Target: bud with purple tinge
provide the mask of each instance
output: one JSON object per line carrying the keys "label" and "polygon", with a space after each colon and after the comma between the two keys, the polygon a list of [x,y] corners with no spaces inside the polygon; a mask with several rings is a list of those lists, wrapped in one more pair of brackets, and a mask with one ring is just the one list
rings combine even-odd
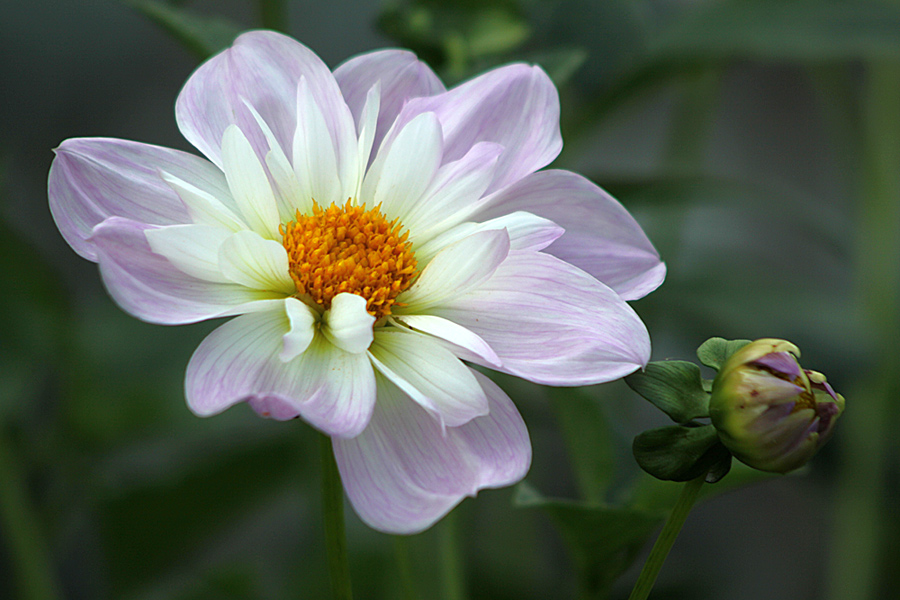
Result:
{"label": "bud with purple tinge", "polygon": [[709,414],[721,441],[737,459],[752,467],[766,471],[785,473],[803,466],[831,436],[837,419],[844,410],[844,398],[835,392],[820,373],[804,369],[798,364],[799,349],[789,341],[767,338],[751,342],[730,356],[724,363],[714,381],[709,406]]}

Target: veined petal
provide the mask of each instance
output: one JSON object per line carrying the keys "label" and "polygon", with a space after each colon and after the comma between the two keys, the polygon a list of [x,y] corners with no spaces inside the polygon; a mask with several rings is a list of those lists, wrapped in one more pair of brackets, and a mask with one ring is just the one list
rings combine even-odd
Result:
{"label": "veined petal", "polygon": [[162,324],[178,324],[195,322],[228,314],[248,304],[275,298],[276,294],[250,289],[240,285],[208,282],[184,273],[163,256],[152,252],[144,232],[152,226],[116,217],[111,217],[95,227],[89,240],[96,250],[102,277],[109,293],[124,310],[145,321]]}
{"label": "veined petal", "polygon": [[251,105],[268,125],[282,148],[290,148],[296,128],[297,83],[301,77],[306,79],[317,103],[329,116],[328,125],[331,138],[354,151],[353,120],[334,78],[323,61],[305,46],[286,36],[272,31],[251,31],[237,37],[231,47],[202,64],[192,75],[185,85],[176,102],[176,116],[179,128],[188,140],[216,164],[222,166],[221,145],[224,133],[229,125],[235,124],[243,131],[260,159],[265,156],[267,143],[254,118],[247,109],[247,104]]}
{"label": "veined petal", "polygon": [[441,127],[434,114],[426,113],[418,116],[402,128],[392,140],[380,149],[364,181],[362,195],[366,201],[371,200],[373,206],[381,205],[382,212],[390,218],[399,217],[403,219],[409,210],[421,197],[432,181],[441,164],[442,148]]}
{"label": "veined petal", "polygon": [[221,172],[208,161],[184,152],[130,141],[105,138],[77,138],[64,141],[56,150],[56,155],[51,166],[48,181],[49,204],[55,222],[66,240],[79,255],[97,262],[97,253],[89,239],[95,226],[109,217],[117,216],[141,223],[164,225],[191,223],[191,219],[178,195],[160,178],[160,171],[167,172],[214,196],[227,193],[227,185]]}
{"label": "veined petal", "polygon": [[311,307],[293,297],[289,297],[284,300],[285,313],[288,319],[289,329],[282,337],[283,345],[278,358],[283,362],[289,362],[304,352],[310,346],[315,334],[315,324],[320,316]]}
{"label": "veined petal", "polygon": [[347,495],[360,518],[373,528],[390,533],[409,534],[427,529],[467,496],[475,495],[479,489],[509,485],[524,477],[530,464],[531,448],[525,425],[509,398],[487,378],[476,373],[477,380],[483,387],[489,403],[489,413],[458,427],[441,428],[430,415],[391,383],[379,377],[378,398],[371,422],[361,435],[351,439],[333,439],[333,447]]}
{"label": "veined petal", "polygon": [[[405,315],[395,317],[397,321],[408,326],[413,329],[439,338],[476,355],[485,363],[494,367],[499,367],[501,362],[498,356],[482,338],[473,332],[458,324],[443,318],[431,315]],[[468,359],[467,355],[459,358]]]}
{"label": "veined petal", "polygon": [[429,96],[445,91],[444,86],[430,68],[411,52],[399,50],[383,50],[364,54],[349,59],[338,67],[334,72],[334,76],[357,123],[361,123],[368,94],[376,84],[380,84],[380,100],[377,118],[377,131],[373,131],[374,147],[378,149],[384,136],[408,99],[424,96]]}
{"label": "veined petal", "polygon": [[150,248],[153,252],[166,258],[182,272],[202,280],[219,283],[235,283],[222,275],[219,268],[218,253],[221,245],[231,234],[227,229],[205,225],[173,225],[164,227],[147,229],[145,235]]}
{"label": "veined petal", "polygon": [[290,324],[286,313],[282,310],[242,315],[217,328],[202,342],[191,358],[186,374],[186,393],[190,409],[200,416],[215,414],[241,401],[247,401],[260,414],[278,419],[285,419],[300,416],[327,434],[334,436],[356,436],[363,430],[368,422],[375,402],[375,380],[370,362],[364,354],[353,355],[336,348],[321,336],[315,336],[308,348],[288,363],[281,360],[285,332],[289,332]]}
{"label": "veined petal", "polygon": [[423,193],[421,200],[407,210],[402,222],[411,232],[411,239],[416,243],[422,243],[437,234],[463,221],[476,211],[480,204],[479,200],[493,178],[493,173],[498,159],[503,150],[501,145],[485,142],[481,142],[474,145],[470,151],[461,159],[444,165],[440,168],[428,189]]}
{"label": "veined petal", "polygon": [[444,248],[477,232],[496,230],[506,230],[510,243],[510,251],[519,250],[527,250],[538,251],[544,249],[563,234],[564,230],[553,222],[526,212],[516,212],[479,223],[468,222],[460,224],[444,232],[416,249],[416,258],[427,265],[433,257]]}
{"label": "veined petal", "polygon": [[278,229],[280,222],[276,200],[268,178],[260,162],[243,133],[235,126],[230,126],[225,132],[222,143],[222,156],[226,177],[234,199],[245,220],[253,231],[270,239],[276,239],[280,236]]}
{"label": "veined petal", "polygon": [[458,426],[487,413],[488,407],[486,396],[467,367],[447,350],[427,337],[413,332],[382,330],[375,333],[375,340],[370,349],[370,357],[378,370],[418,403],[436,416],[441,423],[450,427]]}
{"label": "veined petal", "polygon": [[[339,163],[334,142],[328,129],[325,116],[316,101],[305,78],[301,78],[297,90],[297,128],[293,142],[293,157],[294,167],[304,200],[309,199],[314,200],[320,205],[326,207],[333,203],[341,204],[346,201],[343,183],[347,183],[347,197],[351,193],[349,182],[339,176]],[[357,149],[354,147],[353,158],[355,159]],[[356,164],[354,159],[354,177]]]}
{"label": "veined petal", "polygon": [[282,245],[272,240],[266,240],[254,232],[245,230],[232,234],[221,243],[218,256],[219,269],[222,274],[231,281],[254,289],[291,294],[297,290],[289,274],[288,259],[287,253]]}
{"label": "veined petal", "polygon": [[444,136],[444,162],[459,159],[476,143],[482,141],[499,143],[506,149],[499,160],[489,192],[498,190],[549,164],[558,154],[563,146],[559,130],[559,101],[556,89],[547,75],[539,67],[520,64],[513,64],[490,71],[441,94],[411,100],[405,105],[397,119],[397,126],[409,122],[422,112],[434,112],[440,120]]}
{"label": "veined petal", "polygon": [[411,288],[397,298],[404,306],[396,310],[396,314],[416,314],[434,305],[445,302],[449,298],[461,295],[485,281],[504,260],[509,252],[510,243],[508,234],[504,229],[477,232],[443,248],[427,265]]}
{"label": "veined petal", "polygon": [[502,361],[501,370],[538,383],[550,385],[586,385],[618,379],[645,365],[650,355],[650,341],[646,328],[631,308],[612,290],[582,271],[552,256],[541,253],[519,251],[510,253],[488,281],[466,294],[429,309],[429,313],[458,323],[482,337],[495,351]]}
{"label": "veined petal", "polygon": [[332,300],[330,309],[323,316],[323,333],[333,344],[346,351],[354,354],[365,352],[373,341],[373,325],[376,319],[366,311],[366,300],[360,296],[347,293],[342,293],[335,296]]}
{"label": "veined petal", "polygon": [[551,170],[533,174],[497,194],[474,218],[488,219],[514,211],[524,210],[552,220],[564,228],[565,234],[548,248],[548,252],[586,271],[616,291],[627,301],[642,297],[652,291],[662,283],[666,270],[657,252],[639,225],[621,204],[599,187],[582,176],[567,171]]}

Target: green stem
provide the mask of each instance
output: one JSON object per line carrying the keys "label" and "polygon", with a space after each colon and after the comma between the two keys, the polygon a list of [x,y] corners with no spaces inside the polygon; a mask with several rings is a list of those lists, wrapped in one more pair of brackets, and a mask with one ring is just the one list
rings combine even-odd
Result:
{"label": "green stem", "polygon": [[892,442],[892,406],[900,384],[896,367],[896,341],[900,335],[900,270],[900,234],[896,225],[900,222],[900,178],[896,175],[900,164],[900,63],[872,62],[867,65],[863,87],[860,205],[858,239],[858,289],[866,329],[873,342],[873,361],[863,380],[863,387],[848,396],[860,410],[849,410],[840,439],[844,443],[838,493],[834,512],[836,521],[829,573],[828,597],[843,600],[866,600],[878,597],[880,584],[884,582],[885,524],[890,520],[884,498]]}
{"label": "green stem", "polygon": [[705,480],[705,475],[686,482],[647,559],[628,600],[647,600],[654,585],[660,570],[694,503]]}
{"label": "green stem", "polygon": [[463,565],[458,533],[458,511],[454,510],[449,513],[438,526],[438,541],[442,585],[445,600],[464,600],[466,596]]}
{"label": "green stem", "polygon": [[418,597],[413,576],[408,540],[408,536],[393,535],[394,547],[394,551],[402,592],[402,598],[405,600],[414,600]]}
{"label": "green stem", "polygon": [[259,9],[262,25],[265,28],[287,33],[289,23],[288,16],[287,5],[284,0],[260,0],[259,5]]}
{"label": "green stem", "polygon": [[323,518],[324,522],[326,549],[334,600],[352,600],[352,595],[343,511],[343,491],[339,472],[334,457],[330,438],[322,434],[320,438],[321,446]]}
{"label": "green stem", "polygon": [[6,437],[0,433],[0,530],[5,533],[4,542],[11,559],[22,600],[52,600],[63,597],[57,585],[57,578],[45,548],[37,517],[30,504],[22,472]]}

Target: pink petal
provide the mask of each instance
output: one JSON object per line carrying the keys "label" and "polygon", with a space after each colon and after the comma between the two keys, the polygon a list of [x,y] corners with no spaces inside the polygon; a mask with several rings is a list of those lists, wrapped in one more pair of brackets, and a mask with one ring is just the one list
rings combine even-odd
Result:
{"label": "pink petal", "polygon": [[433,95],[444,91],[444,86],[430,68],[411,52],[399,50],[384,50],[364,54],[351,58],[339,66],[333,73],[357,123],[360,121],[368,92],[376,83],[380,81],[381,98],[374,147],[378,148],[384,136],[406,102],[413,98]]}
{"label": "pink petal", "polygon": [[530,443],[525,425],[509,398],[495,385],[480,374],[475,375],[489,398],[490,413],[459,427],[448,427],[443,433],[438,423],[424,410],[397,388],[382,378],[378,379],[378,400],[369,425],[356,439],[333,439],[333,447],[347,495],[360,518],[373,528],[390,533],[415,533],[428,528],[447,513],[466,496],[474,496],[479,489],[506,486],[520,480],[528,470],[531,454]]}
{"label": "pink petal", "polygon": [[568,171],[550,170],[533,174],[501,191],[474,218],[484,220],[517,211],[527,211],[554,221],[565,230],[565,234],[551,245],[546,251],[586,271],[613,289],[626,300],[638,299],[656,289],[665,278],[666,268],[655,249],[637,222],[620,203],[602,189],[584,177]]}
{"label": "pink petal", "polygon": [[190,409],[200,416],[216,414],[241,401],[247,401],[261,415],[283,420],[299,416],[331,436],[355,436],[367,426],[375,400],[375,380],[371,365],[365,354],[350,354],[335,347],[318,334],[312,341],[308,349],[292,360],[285,362],[279,356],[282,352],[284,335],[289,329],[287,318],[282,310],[241,315],[221,326],[204,339],[191,358],[186,375],[186,395]]}
{"label": "pink petal", "polygon": [[401,112],[397,123],[404,123],[423,112],[435,112],[440,120],[444,135],[444,162],[459,160],[478,142],[494,142],[506,147],[497,164],[493,182],[488,191],[498,190],[547,165],[557,156],[562,147],[559,125],[559,102],[557,92],[549,77],[538,67],[515,64],[493,70],[442,94],[410,100]]}
{"label": "pink petal", "polygon": [[646,328],[634,311],[615,292],[584,272],[550,255],[524,251],[514,251],[484,284],[467,294],[430,309],[428,313],[449,319],[479,335],[496,353],[502,361],[501,370],[538,383],[550,385],[585,385],[614,380],[630,373],[646,364],[650,353],[650,341]]}
{"label": "pink petal", "polygon": [[270,31],[251,31],[238,37],[230,48],[208,60],[193,73],[182,90],[176,102],[176,116],[179,127],[185,137],[215,163],[221,165],[221,143],[225,128],[234,123],[245,133],[261,160],[265,156],[268,145],[263,132],[245,102],[252,106],[269,127],[282,149],[291,149],[296,124],[297,86],[301,77],[305,77],[316,100],[329,120],[329,130],[336,144],[343,145],[352,139],[353,147],[344,151],[356,151],[352,116],[329,69],[321,59],[305,46],[286,36]]}
{"label": "pink petal", "polygon": [[126,311],[145,321],[161,324],[183,324],[230,314],[239,307],[255,302],[283,296],[267,292],[261,292],[239,285],[206,281],[184,273],[162,256],[152,252],[144,232],[152,226],[118,217],[110,217],[95,227],[92,235],[88,240],[94,247],[104,283],[113,299]]}
{"label": "pink petal", "polygon": [[89,238],[94,227],[109,217],[116,216],[154,225],[184,224],[192,222],[181,199],[160,176],[161,171],[169,173],[216,197],[229,197],[228,188],[222,173],[208,161],[184,152],[130,141],[105,138],[77,138],[64,141],[58,148],[49,173],[48,190],[51,213],[64,238],[81,256],[96,262],[97,254]]}

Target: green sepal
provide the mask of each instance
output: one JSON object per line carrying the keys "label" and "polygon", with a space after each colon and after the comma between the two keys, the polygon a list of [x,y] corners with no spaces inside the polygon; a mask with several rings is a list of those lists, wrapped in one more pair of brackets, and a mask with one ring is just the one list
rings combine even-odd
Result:
{"label": "green sepal", "polygon": [[206,16],[156,0],[122,0],[122,2],[139,12],[162,28],[202,61],[228,47],[242,30],[240,26],[220,16]]}
{"label": "green sepal", "polygon": [[676,481],[687,481],[708,473],[707,480],[711,482],[718,481],[727,473],[731,462],[731,455],[719,440],[715,429],[711,424],[700,427],[673,426],[645,431],[635,438],[632,449],[636,460],[642,469],[658,479]]}
{"label": "green sepal", "polygon": [[675,422],[681,424],[687,423],[695,419],[709,417],[709,395],[704,388],[699,366],[686,361],[662,361],[649,363],[644,370],[633,373],[624,379],[632,389],[665,413]]}
{"label": "green sepal", "polygon": [[728,340],[718,337],[714,337],[705,341],[697,350],[697,355],[701,363],[714,369],[719,370],[726,360],[733,354],[749,343],[751,341],[746,339]]}

